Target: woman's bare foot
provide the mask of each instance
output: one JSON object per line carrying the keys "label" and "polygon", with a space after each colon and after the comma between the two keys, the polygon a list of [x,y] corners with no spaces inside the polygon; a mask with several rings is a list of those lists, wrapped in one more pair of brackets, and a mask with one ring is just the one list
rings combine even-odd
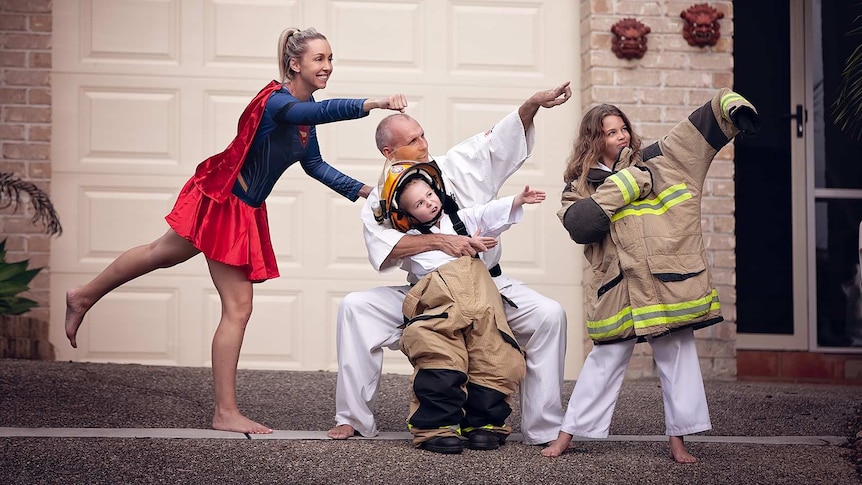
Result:
{"label": "woman's bare foot", "polygon": [[329,438],[338,440],[342,440],[347,439],[355,435],[355,429],[351,425],[347,424],[343,424],[335,427],[329,430],[327,434]]}
{"label": "woman's bare foot", "polygon": [[572,436],[567,433],[560,432],[557,439],[541,450],[541,454],[546,457],[557,457],[567,450],[571,442]]}
{"label": "woman's bare foot", "polygon": [[79,289],[77,289],[68,290],[66,294],[65,332],[73,348],[77,348],[76,337],[78,330],[83,321],[84,316],[92,305],[83,300],[79,295]]}
{"label": "woman's bare foot", "polygon": [[685,447],[683,436],[669,436],[670,450],[670,457],[678,463],[693,463],[697,462],[697,458],[690,454]]}
{"label": "woman's bare foot", "polygon": [[262,425],[247,418],[238,412],[234,413],[220,414],[213,415],[213,429],[219,430],[253,434],[267,434],[272,433],[272,429]]}

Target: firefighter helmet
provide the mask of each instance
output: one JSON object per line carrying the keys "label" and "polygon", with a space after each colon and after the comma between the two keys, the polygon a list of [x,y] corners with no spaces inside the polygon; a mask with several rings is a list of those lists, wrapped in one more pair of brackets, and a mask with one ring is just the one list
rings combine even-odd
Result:
{"label": "firefighter helmet", "polygon": [[[445,203],[446,197],[444,184],[440,170],[435,161],[420,162],[400,160],[398,161],[387,161],[380,179],[380,204],[384,218],[389,220],[393,228],[405,232],[412,228],[417,228],[422,224],[399,207],[399,198],[408,181],[421,177],[429,184],[441,200],[441,204]],[[442,206],[437,218],[443,213]],[[432,224],[435,220],[424,225]]]}

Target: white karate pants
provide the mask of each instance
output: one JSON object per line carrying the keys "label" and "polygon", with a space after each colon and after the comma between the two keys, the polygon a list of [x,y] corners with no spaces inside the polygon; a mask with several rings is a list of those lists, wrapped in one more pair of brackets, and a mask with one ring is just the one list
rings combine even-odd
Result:
{"label": "white karate pants", "polygon": [[[397,350],[402,331],[397,327],[403,324],[402,304],[409,286],[388,286],[350,293],[342,300],[337,317],[337,347],[339,367],[336,394],[336,425],[348,424],[365,437],[379,434],[373,414],[382,368],[384,347]],[[521,430],[526,444],[542,444],[556,439],[563,415],[561,396],[566,345],[566,313],[559,303],[538,293],[520,282],[509,279],[504,275],[493,279],[502,294],[514,302],[519,308],[504,304],[508,322],[519,344],[526,354],[526,375],[520,386],[521,406]]]}
{"label": "white karate pants", "polygon": [[[664,405],[666,436],[682,436],[712,429],[692,328],[673,332],[669,335],[649,340],[659,374]],[[593,438],[604,438],[608,436],[613,413],[628,364],[637,339],[611,344],[595,345],[587,357],[569,401],[561,430],[572,435]]]}

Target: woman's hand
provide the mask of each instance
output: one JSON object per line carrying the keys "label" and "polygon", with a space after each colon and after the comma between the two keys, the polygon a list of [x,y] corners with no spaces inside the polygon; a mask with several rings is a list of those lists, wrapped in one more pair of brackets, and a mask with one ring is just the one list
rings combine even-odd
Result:
{"label": "woman's hand", "polygon": [[403,113],[408,104],[406,96],[403,94],[396,94],[391,96],[383,98],[367,99],[364,104],[363,108],[366,112],[376,108],[387,109],[401,112]]}
{"label": "woman's hand", "polygon": [[367,185],[363,185],[363,187],[359,190],[358,195],[363,198],[367,198],[370,194],[372,190],[372,187]]}

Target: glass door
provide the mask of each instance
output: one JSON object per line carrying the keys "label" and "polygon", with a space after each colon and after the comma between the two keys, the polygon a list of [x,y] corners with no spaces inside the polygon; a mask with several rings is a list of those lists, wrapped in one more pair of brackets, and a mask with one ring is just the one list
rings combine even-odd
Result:
{"label": "glass door", "polygon": [[807,124],[813,131],[806,143],[807,212],[808,238],[808,299],[813,303],[808,309],[810,349],[822,352],[862,352],[862,280],[859,275],[862,258],[862,172],[862,132],[858,124],[842,129],[839,122],[839,112],[850,105],[841,98],[842,89],[848,88],[844,74],[848,60],[862,42],[862,35],[853,31],[862,29],[862,4],[858,2],[843,2],[807,0],[805,4],[806,60],[806,101],[813,115]]}
{"label": "glass door", "polygon": [[754,103],[761,117],[762,125],[756,136],[737,136],[734,142],[735,151],[736,299],[737,348],[765,350],[809,350],[809,312],[807,247],[806,144],[811,132],[806,99],[805,0],[758,2],[734,1],[734,88]]}

